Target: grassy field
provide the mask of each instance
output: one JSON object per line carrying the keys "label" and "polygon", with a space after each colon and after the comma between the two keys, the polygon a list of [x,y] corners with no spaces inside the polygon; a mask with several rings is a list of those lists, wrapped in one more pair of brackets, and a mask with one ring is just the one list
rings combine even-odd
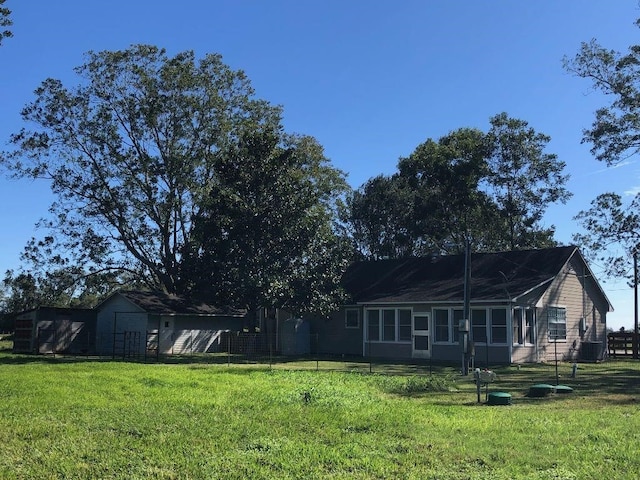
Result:
{"label": "grassy field", "polygon": [[498,380],[491,389],[512,393],[512,406],[490,406],[476,401],[475,385],[452,369],[435,366],[431,375],[406,367],[410,375],[382,375],[356,372],[299,370],[304,364],[269,367],[251,365],[233,366],[195,363],[151,364],[18,356],[0,351],[0,478],[15,479],[371,479],[637,479],[640,471],[640,362],[580,364],[576,379],[570,378],[571,365],[560,365],[561,383],[573,387],[574,393],[529,399],[528,388],[535,383],[555,383],[554,365],[497,368]]}

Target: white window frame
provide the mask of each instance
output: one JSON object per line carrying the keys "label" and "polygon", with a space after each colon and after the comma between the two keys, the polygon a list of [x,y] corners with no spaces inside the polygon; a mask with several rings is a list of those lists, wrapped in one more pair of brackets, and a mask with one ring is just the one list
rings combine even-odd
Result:
{"label": "white window frame", "polygon": [[[413,312],[411,308],[399,307],[374,307],[370,308],[366,308],[364,316],[365,322],[366,341],[372,343],[412,343],[411,332],[408,339],[400,339],[401,330],[400,329],[400,311],[407,311],[409,321],[410,323],[413,316]],[[394,338],[391,340],[385,338],[384,311],[394,311]],[[378,312],[378,339],[372,340],[370,338],[369,312],[376,311]]]}
{"label": "white window frame", "polygon": [[[567,343],[567,310],[565,306],[559,305],[548,305],[546,313],[547,325],[547,335],[549,343]],[[560,311],[564,312],[564,322],[553,321],[553,325],[564,324],[564,337],[559,337],[553,338],[551,325],[552,325],[552,318],[551,313],[552,309],[555,313]],[[553,317],[557,319],[557,315]]]}
{"label": "white window frame", "polygon": [[[531,346],[535,345],[535,324],[536,310],[535,308],[521,307],[515,307],[513,310],[513,346]],[[519,341],[519,336],[522,336],[522,342]],[[520,312],[518,319],[516,313],[516,312]],[[519,335],[516,334],[516,326],[519,333]]]}
{"label": "white window frame", "polygon": [[[346,308],[345,309],[345,328],[348,329],[359,329],[360,327],[360,309],[358,308],[352,307],[348,307]],[[355,312],[356,317],[356,321],[355,325],[350,324],[349,320],[349,314]]]}

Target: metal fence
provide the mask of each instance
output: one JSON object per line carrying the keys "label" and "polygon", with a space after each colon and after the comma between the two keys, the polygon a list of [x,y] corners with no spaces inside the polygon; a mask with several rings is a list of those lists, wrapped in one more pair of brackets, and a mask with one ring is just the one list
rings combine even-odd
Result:
{"label": "metal fence", "polygon": [[388,356],[388,347],[376,342],[354,345],[354,354],[335,353],[326,350],[340,341],[341,337],[321,336],[315,334],[299,335],[290,338],[251,332],[219,331],[184,331],[176,332],[170,348],[161,348],[160,334],[156,329],[145,332],[131,331],[100,335],[96,338],[96,345],[103,346],[97,350],[69,352],[56,350],[55,345],[39,350],[41,354],[65,355],[80,358],[157,363],[185,363],[268,368],[282,368],[302,370],[330,370],[384,373],[404,373],[429,374],[434,366],[443,364],[426,359],[393,359]]}

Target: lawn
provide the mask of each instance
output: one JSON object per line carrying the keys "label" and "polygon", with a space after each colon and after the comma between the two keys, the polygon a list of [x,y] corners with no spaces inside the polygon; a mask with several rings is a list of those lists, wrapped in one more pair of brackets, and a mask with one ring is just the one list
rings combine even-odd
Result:
{"label": "lawn", "polygon": [[305,479],[384,479],[636,479],[640,470],[640,362],[612,362],[580,365],[576,378],[570,378],[571,364],[560,365],[561,383],[573,387],[574,393],[529,399],[528,388],[535,383],[555,383],[554,365],[497,368],[498,380],[492,388],[512,393],[512,406],[477,404],[475,387],[468,376],[463,378],[452,368],[434,367],[418,376],[418,369],[407,367],[408,375],[371,374],[367,372],[296,370],[304,365],[241,366],[200,363],[152,364],[18,356],[0,351],[0,478],[17,479]]}

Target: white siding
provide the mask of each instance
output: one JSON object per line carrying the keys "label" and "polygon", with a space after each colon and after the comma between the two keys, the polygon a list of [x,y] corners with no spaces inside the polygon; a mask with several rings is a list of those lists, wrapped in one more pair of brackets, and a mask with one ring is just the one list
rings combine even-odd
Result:
{"label": "white siding", "polygon": [[142,336],[140,343],[144,346],[146,342],[147,316],[144,311],[118,294],[116,294],[101,305],[97,313],[96,340],[96,349],[99,354],[109,355],[113,353],[114,345],[114,333],[121,334],[126,331],[140,331]]}

